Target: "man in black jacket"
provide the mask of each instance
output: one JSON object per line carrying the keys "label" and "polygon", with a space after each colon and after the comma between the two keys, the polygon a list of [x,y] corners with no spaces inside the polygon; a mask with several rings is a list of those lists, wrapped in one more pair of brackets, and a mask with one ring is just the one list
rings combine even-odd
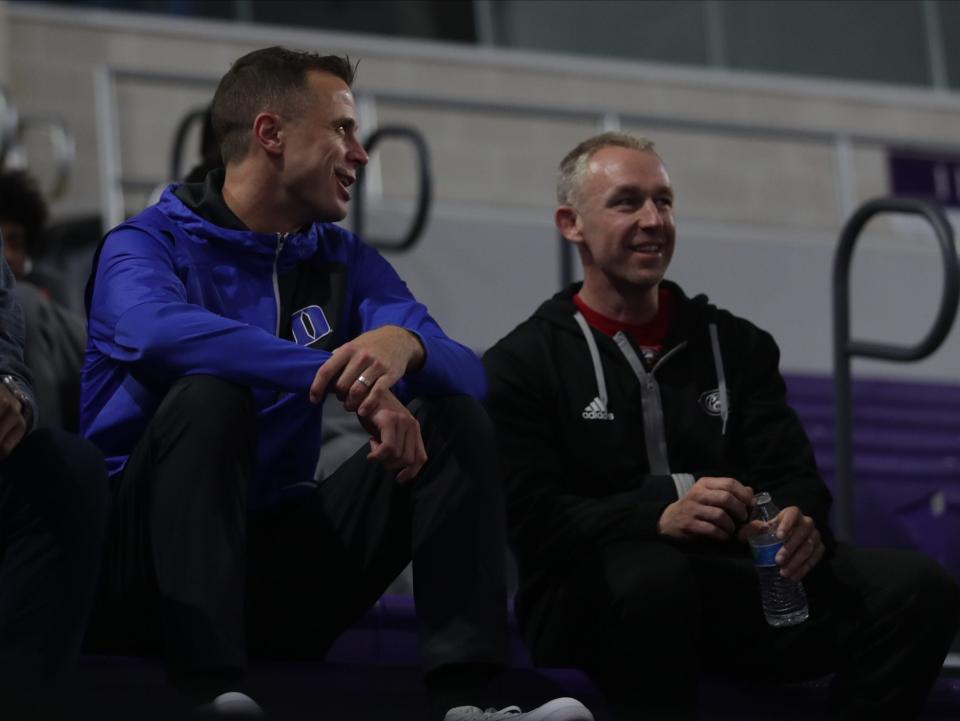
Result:
{"label": "man in black jacket", "polygon": [[[592,675],[626,719],[695,717],[697,682],[702,673],[730,675],[761,682],[803,679],[834,672],[835,711],[845,718],[908,718],[918,713],[956,632],[960,603],[957,586],[936,563],[914,552],[867,550],[836,543],[828,525],[830,499],[802,427],[787,402],[776,343],[768,333],[663,279],[675,247],[672,187],[666,169],[650,142],[619,133],[606,133],[581,143],[561,162],[555,225],[580,253],[585,281],[559,293],[487,353],[484,360],[490,381],[489,408],[498,431],[507,478],[509,527],[521,574],[516,610],[536,663],[580,666]],[[784,545],[775,558],[783,577],[805,582],[811,618],[791,628],[770,628],[763,619],[758,583],[745,539],[762,529],[748,518],[755,492],[768,491],[782,509],[775,528]]]}
{"label": "man in black jacket", "polygon": [[77,431],[78,425],[80,375],[86,338],[85,322],[75,304],[79,302],[66,279],[60,272],[38,259],[43,254],[45,228],[48,215],[46,200],[32,177],[24,171],[1,171],[0,176],[0,230],[3,234],[3,255],[16,280],[12,293],[23,314],[25,325],[23,359],[32,376],[39,421],[43,427]]}
{"label": "man in black jacket", "polygon": [[34,429],[37,405],[29,371],[23,360],[24,318],[13,296],[14,276],[0,252],[0,719],[28,719],[41,712],[33,704],[48,701],[48,690],[72,670],[78,656],[97,581],[107,512],[107,477],[102,457],[91,443],[58,429]]}

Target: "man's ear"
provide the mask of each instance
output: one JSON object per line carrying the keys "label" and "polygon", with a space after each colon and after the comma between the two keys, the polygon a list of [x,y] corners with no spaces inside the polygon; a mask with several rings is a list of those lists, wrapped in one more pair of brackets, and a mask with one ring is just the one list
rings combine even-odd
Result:
{"label": "man's ear", "polygon": [[282,153],[284,142],[283,123],[281,118],[277,114],[269,112],[260,112],[253,121],[253,142],[271,155],[278,155]]}
{"label": "man's ear", "polygon": [[557,207],[555,211],[555,225],[562,236],[569,241],[575,243],[582,243],[583,239],[582,230],[579,213],[572,205],[565,204]]}

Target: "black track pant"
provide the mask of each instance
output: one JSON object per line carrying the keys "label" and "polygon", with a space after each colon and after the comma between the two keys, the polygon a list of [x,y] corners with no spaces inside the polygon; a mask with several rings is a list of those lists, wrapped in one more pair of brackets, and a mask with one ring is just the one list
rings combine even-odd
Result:
{"label": "black track pant", "polygon": [[142,649],[161,644],[171,678],[189,689],[191,682],[227,685],[247,666],[247,651],[286,658],[319,658],[334,639],[369,608],[410,560],[414,563],[414,588],[423,659],[427,671],[458,663],[500,666],[506,664],[505,535],[502,490],[488,418],[478,402],[462,396],[414,400],[409,407],[420,423],[429,460],[413,483],[398,486],[390,472],[366,460],[366,446],[310,494],[263,513],[248,516],[247,497],[256,446],[254,406],[248,390],[209,376],[192,376],[177,381],[161,404],[114,487],[114,508],[94,641],[101,646],[117,648],[118,636]]}
{"label": "black track pant", "polygon": [[106,472],[101,455],[91,444],[66,432],[40,429],[25,437],[6,460],[0,461],[0,697],[8,704],[11,695],[23,696],[43,685],[60,680],[75,664],[95,592],[109,499]]}
{"label": "black track pant", "polygon": [[[698,680],[702,675],[732,677],[759,683],[801,680],[833,673],[834,714],[845,719],[908,719],[919,713],[956,632],[960,613],[960,590],[942,567],[923,555],[909,551],[862,549],[840,545],[834,558],[820,563],[804,582],[812,615],[808,621],[793,628],[771,629],[762,616],[757,579],[748,553],[658,542],[623,542],[612,544],[574,566],[537,610],[540,625],[528,635],[536,661],[550,663],[566,662],[585,668],[605,691],[624,719],[695,718]],[[556,649],[565,647],[566,658],[556,658]]]}

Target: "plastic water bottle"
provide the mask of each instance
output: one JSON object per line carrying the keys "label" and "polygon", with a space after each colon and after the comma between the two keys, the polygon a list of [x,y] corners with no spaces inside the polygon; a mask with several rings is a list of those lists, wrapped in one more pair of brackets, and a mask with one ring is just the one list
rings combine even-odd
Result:
{"label": "plastic water bottle", "polygon": [[780,568],[776,565],[775,556],[784,543],[776,537],[776,523],[771,523],[780,511],[773,502],[769,493],[762,492],[755,495],[755,504],[750,517],[751,521],[758,520],[769,524],[767,532],[753,536],[749,541],[759,579],[763,612],[769,625],[775,627],[794,626],[806,620],[809,615],[806,595],[801,582],[788,579],[780,575]]}

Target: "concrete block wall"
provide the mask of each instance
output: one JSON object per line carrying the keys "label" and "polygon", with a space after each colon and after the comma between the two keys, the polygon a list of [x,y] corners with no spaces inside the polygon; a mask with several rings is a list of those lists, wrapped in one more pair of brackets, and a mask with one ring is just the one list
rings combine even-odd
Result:
{"label": "concrete block wall", "polygon": [[[143,206],[150,184],[166,180],[173,130],[184,113],[207,102],[217,78],[242,53],[271,43],[347,54],[362,59],[356,88],[365,127],[401,122],[421,129],[430,144],[436,203],[425,238],[415,252],[390,259],[451,334],[482,350],[529,314],[558,284],[559,264],[552,220],[554,174],[559,158],[578,141],[611,121],[655,139],[670,169],[677,193],[680,242],[671,277],[769,329],[781,341],[785,369],[828,373],[830,368],[830,278],[833,249],[843,221],[861,201],[887,192],[885,150],[889,144],[960,146],[960,97],[946,92],[706,71],[654,65],[524,53],[208,21],[175,19],[0,2],[0,72],[7,63],[10,88],[23,112],[58,114],[68,120],[78,141],[78,156],[71,190],[53,207],[57,217],[95,211],[101,207],[101,145],[94,76],[103,67],[207,79],[208,83],[169,83],[122,77],[116,85],[119,148],[124,176],[140,182],[124,194],[127,211]],[[914,220],[876,221],[854,264],[854,329],[857,336],[894,342],[918,341],[932,320],[941,276],[931,234]],[[386,144],[371,171],[384,193],[371,199],[371,229],[386,235],[405,225],[413,185],[408,149]],[[859,362],[858,374],[957,381],[960,364],[959,327],[932,359],[909,366]]]}

